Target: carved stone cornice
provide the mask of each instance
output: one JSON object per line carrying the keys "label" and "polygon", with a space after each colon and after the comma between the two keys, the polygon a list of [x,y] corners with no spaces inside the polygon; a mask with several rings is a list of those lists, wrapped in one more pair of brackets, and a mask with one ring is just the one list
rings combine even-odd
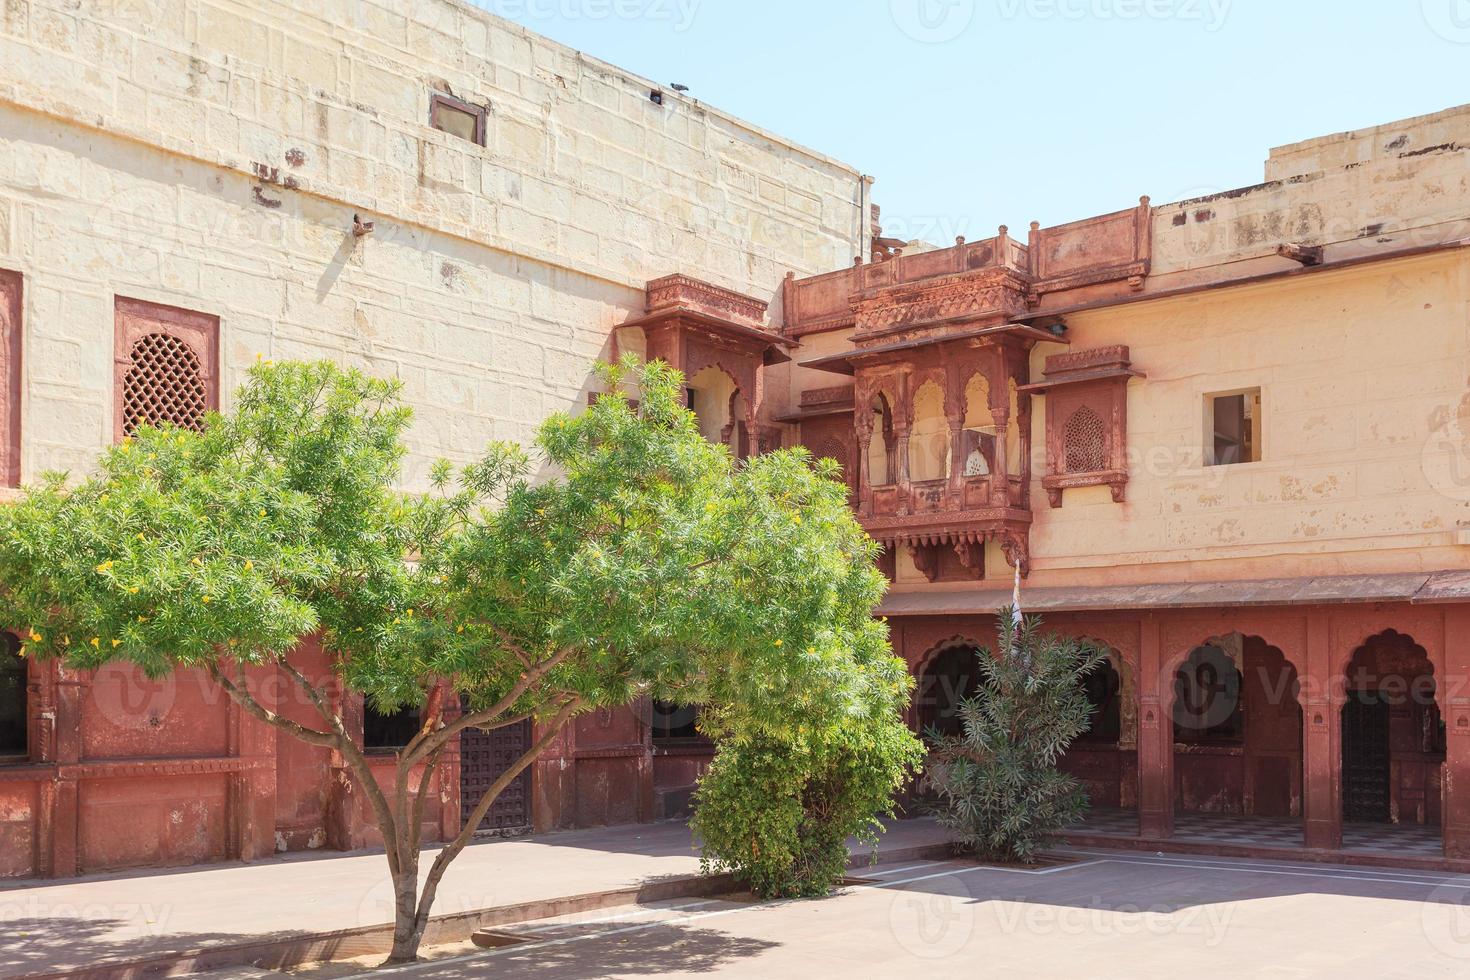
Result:
{"label": "carved stone cornice", "polygon": [[974,322],[992,320],[998,323],[1025,311],[1026,278],[1014,270],[1003,267],[993,267],[965,273],[939,277],[883,288],[861,296],[852,303],[857,331],[852,340],[860,346],[866,341],[891,340],[896,332],[916,331],[957,321]]}
{"label": "carved stone cornice", "polygon": [[646,285],[646,311],[650,313],[681,307],[702,312],[714,317],[731,320],[748,326],[763,327],[768,304],[758,299],[678,273],[649,281]]}

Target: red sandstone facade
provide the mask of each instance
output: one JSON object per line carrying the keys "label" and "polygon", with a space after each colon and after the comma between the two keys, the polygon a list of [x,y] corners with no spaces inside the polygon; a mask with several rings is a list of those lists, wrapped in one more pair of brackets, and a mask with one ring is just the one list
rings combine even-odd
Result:
{"label": "red sandstone facade", "polygon": [[[919,683],[911,715],[916,727],[953,724],[953,701],[974,688],[973,648],[987,644],[1019,570],[1026,610],[1044,614],[1050,629],[1088,637],[1109,649],[1111,666],[1094,682],[1095,728],[1062,762],[1086,782],[1095,807],[1134,816],[1138,846],[1167,846],[1179,814],[1259,817],[1289,828],[1283,846],[1323,856],[1342,848],[1346,823],[1439,828],[1444,860],[1470,860],[1470,576],[1458,532],[1434,512],[1405,519],[1447,540],[1430,548],[1347,543],[1279,558],[1249,553],[1252,531],[1224,525],[1137,546],[1132,560],[1086,565],[1074,513],[1099,529],[1168,503],[1140,450],[1156,420],[1136,410],[1150,391],[1214,369],[1207,346],[1177,357],[1148,322],[1162,302],[1203,303],[1183,325],[1280,296],[1344,294],[1347,283],[1389,275],[1382,316],[1405,320],[1443,299],[1403,284],[1428,276],[1460,312],[1470,298],[1463,240],[1447,232],[1393,239],[1376,225],[1324,245],[1236,222],[1262,254],[1230,261],[1159,260],[1157,229],[1205,226],[1242,191],[1159,209],[1149,203],[1071,224],[904,254],[878,246],[878,260],[771,286],[771,303],[677,273],[649,282],[645,307],[615,328],[614,346],[665,359],[692,380],[712,369],[724,379],[716,434],[738,457],[796,443],[843,463],[857,517],[881,544],[893,587],[881,610]],[[85,674],[28,662],[9,674],[25,686],[17,751],[0,761],[0,876],[62,876],[132,867],[255,858],[282,850],[371,847],[374,832],[342,761],[245,718],[206,678],[185,674],[154,684],[122,668]],[[649,705],[585,715],[555,742],[486,821],[487,833],[644,821],[680,814],[712,751],[675,708]],[[219,403],[219,322],[204,313],[115,299],[117,435],[135,418],[166,416],[183,423]],[[465,737],[426,809],[426,841],[453,835],[468,799],[532,738],[529,728]],[[0,271],[0,466],[14,484],[22,278]],[[1215,454],[1245,454],[1207,462],[1250,465],[1261,438],[1214,418]],[[351,727],[391,752],[393,720],[367,718],[359,699],[340,703]],[[256,676],[284,713],[306,715],[282,677]],[[1203,383],[1211,398],[1237,398],[1253,352],[1227,380]],[[1335,354],[1305,339],[1282,377]],[[297,660],[315,678],[328,676],[324,654],[308,646]],[[1247,427],[1260,424],[1260,391],[1243,415]],[[1150,555],[1171,548],[1183,556],[1167,563]],[[1179,403],[1198,411],[1192,388]]]}

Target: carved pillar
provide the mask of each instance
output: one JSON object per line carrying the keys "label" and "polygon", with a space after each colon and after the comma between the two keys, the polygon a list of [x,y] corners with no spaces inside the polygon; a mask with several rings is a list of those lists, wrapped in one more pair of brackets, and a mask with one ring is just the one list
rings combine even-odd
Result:
{"label": "carved pillar", "polygon": [[945,407],[951,441],[950,450],[949,485],[948,489],[953,507],[963,507],[963,486],[966,461],[964,457],[964,438],[965,400],[960,371],[956,367],[945,372]]}
{"label": "carved pillar", "polygon": [[1307,652],[1305,676],[1299,678],[1303,711],[1303,787],[1302,802],[1305,845],[1310,848],[1337,849],[1341,848],[1342,814],[1340,795],[1340,728],[1342,700],[1332,676],[1328,613],[1319,609],[1307,614]]}
{"label": "carved pillar", "polygon": [[1020,507],[1029,511],[1029,493],[1032,469],[1032,403],[1031,396],[1023,393],[1019,396],[1017,423],[1019,427],[1020,451]]}
{"label": "carved pillar", "polygon": [[1435,685],[1446,727],[1446,755],[1442,780],[1442,826],[1444,855],[1450,858],[1470,858],[1470,693],[1465,686],[1470,674],[1470,606],[1456,605],[1445,608],[1445,683]]}
{"label": "carved pillar", "polygon": [[873,413],[871,409],[871,396],[867,396],[865,391],[859,390],[856,394],[854,413],[854,421],[856,437],[858,478],[858,512],[865,515],[871,513],[871,481],[869,455],[874,426]]}
{"label": "carved pillar", "polygon": [[909,453],[910,433],[914,418],[913,387],[911,378],[906,375],[899,380],[899,404],[893,413],[893,444],[897,467],[896,477],[893,481],[898,486],[898,510],[900,514],[908,514],[911,508],[912,488]]}
{"label": "carved pillar", "polygon": [[1160,624],[1155,616],[1147,614],[1141,625],[1138,689],[1139,703],[1138,769],[1140,834],[1145,837],[1166,838],[1173,834],[1173,734],[1171,717],[1172,685],[1163,675],[1164,665],[1161,647]]}

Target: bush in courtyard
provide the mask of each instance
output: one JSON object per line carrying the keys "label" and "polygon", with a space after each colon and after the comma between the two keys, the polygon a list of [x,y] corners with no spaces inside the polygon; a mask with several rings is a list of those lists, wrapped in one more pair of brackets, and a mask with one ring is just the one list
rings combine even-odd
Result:
{"label": "bush in courtyard", "polygon": [[999,614],[998,656],[985,649],[978,653],[982,682],[976,697],[962,701],[959,710],[963,731],[958,735],[936,738],[927,768],[927,781],[939,798],[933,809],[940,822],[956,834],[961,845],[982,859],[1034,863],[1039,851],[1056,832],[1083,817],[1087,800],[1079,781],[1057,769],[1055,764],[1072,741],[1088,729],[1091,707],[1081,680],[1104,660],[1103,650],[1083,640],[1040,632],[1040,620],[1030,616],[1017,628],[1008,609]]}
{"label": "bush in courtyard", "polygon": [[922,746],[902,721],[896,698],[872,714],[790,739],[725,740],[696,794],[693,826],[701,841],[705,871],[730,871],[757,895],[769,898],[821,896],[832,892],[846,872],[849,837],[874,846],[882,829],[879,818],[893,814],[893,794],[906,783],[922,757]]}

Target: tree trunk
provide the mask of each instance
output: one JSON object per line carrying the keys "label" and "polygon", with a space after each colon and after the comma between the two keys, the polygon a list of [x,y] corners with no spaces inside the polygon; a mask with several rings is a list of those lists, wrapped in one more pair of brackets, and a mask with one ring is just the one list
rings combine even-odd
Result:
{"label": "tree trunk", "polygon": [[416,960],[423,937],[424,929],[418,926],[418,907],[417,854],[411,858],[412,868],[403,870],[394,881],[395,901],[395,918],[392,947],[387,962],[392,964],[412,962]]}

